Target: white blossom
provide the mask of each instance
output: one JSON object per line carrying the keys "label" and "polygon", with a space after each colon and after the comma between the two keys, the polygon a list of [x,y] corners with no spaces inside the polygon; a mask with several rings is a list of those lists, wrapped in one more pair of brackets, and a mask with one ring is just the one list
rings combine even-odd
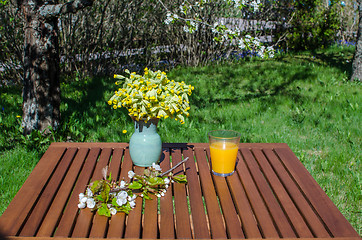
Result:
{"label": "white blossom", "polygon": [[82,209],[86,207],[86,204],[81,202],[81,203],[78,204],[78,208],[81,208]]}
{"label": "white blossom", "polygon": [[264,58],[265,47],[263,46],[262,45],[258,51],[258,55],[262,58]]}
{"label": "white blossom", "polygon": [[108,210],[110,210],[111,215],[115,215],[117,212],[118,211],[114,208],[112,207]]}
{"label": "white blossom", "polygon": [[86,203],[88,198],[86,197],[82,197],[84,198],[80,199],[80,203]]}
{"label": "white blossom", "polygon": [[274,48],[271,46],[267,47],[267,50],[266,51],[268,52],[268,56],[271,58],[275,57],[274,56],[274,52],[275,54]]}
{"label": "white blossom", "polygon": [[160,165],[153,163],[152,164],[152,168],[156,170],[157,171],[162,171],[161,167],[160,166]]}
{"label": "white blossom", "polygon": [[253,41],[253,44],[256,46],[260,46],[260,42],[259,38],[255,37]]}
{"label": "white blossom", "polygon": [[131,180],[135,175],[135,174],[131,169],[128,173],[128,176]]}
{"label": "white blossom", "polygon": [[126,186],[126,182],[122,180],[120,183],[120,188],[125,188]]}
{"label": "white blossom", "polygon": [[82,198],[83,199],[85,197],[84,193],[80,193],[79,196],[79,200],[80,202]]}
{"label": "white blossom", "polygon": [[86,193],[88,197],[93,197],[93,193],[90,188],[87,188]]}
{"label": "white blossom", "polygon": [[164,180],[164,182],[166,185],[170,183],[169,177],[168,179],[167,176]]}
{"label": "white blossom", "polygon": [[95,207],[96,203],[94,199],[92,198],[88,198],[87,201],[87,207],[92,209],[93,208]]}
{"label": "white blossom", "polygon": [[117,204],[120,206],[121,206],[127,203],[127,199],[128,195],[126,191],[122,191],[118,193],[116,199]]}
{"label": "white blossom", "polygon": [[183,26],[183,31],[188,33],[192,33],[191,29],[187,26]]}
{"label": "white blossom", "polygon": [[129,202],[134,201],[137,197],[138,196],[134,194],[133,196],[128,196],[128,200]]}
{"label": "white blossom", "polygon": [[239,40],[239,44],[238,45],[240,49],[245,49],[246,46],[243,39],[242,38]]}
{"label": "white blossom", "polygon": [[163,22],[168,25],[169,24],[173,21],[179,19],[179,16],[176,14],[170,13],[172,12],[167,12],[165,21]]}
{"label": "white blossom", "polygon": [[134,208],[136,204],[135,201],[130,201],[129,204],[130,202],[130,207],[133,208]]}

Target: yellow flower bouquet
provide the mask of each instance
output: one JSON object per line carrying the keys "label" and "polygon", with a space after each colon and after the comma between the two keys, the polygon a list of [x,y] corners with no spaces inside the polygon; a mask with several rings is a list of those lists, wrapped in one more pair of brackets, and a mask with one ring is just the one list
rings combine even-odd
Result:
{"label": "yellow flower bouquet", "polygon": [[[188,96],[190,96],[194,87],[183,82],[177,82],[173,80],[169,80],[166,73],[159,70],[154,72],[145,67],[143,75],[139,75],[134,72],[130,73],[129,69],[124,71],[130,76],[126,77],[121,75],[114,75],[114,78],[124,80],[122,87],[117,90],[113,96],[109,99],[108,104],[113,106],[114,109],[124,107],[129,111],[129,115],[134,119],[138,121],[141,120],[147,121],[151,119],[172,118],[184,124],[185,117],[189,116],[189,111],[190,109]],[[115,85],[121,85],[123,81],[115,81]]]}

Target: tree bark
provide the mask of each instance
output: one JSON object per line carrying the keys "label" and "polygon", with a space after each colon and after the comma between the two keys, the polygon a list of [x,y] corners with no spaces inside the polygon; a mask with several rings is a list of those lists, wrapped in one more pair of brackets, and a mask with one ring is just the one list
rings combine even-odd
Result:
{"label": "tree bark", "polygon": [[362,79],[362,0],[359,0],[358,3],[359,20],[358,31],[357,35],[356,48],[353,61],[352,68],[352,72],[351,81],[355,81],[356,80],[361,81]]}
{"label": "tree bark", "polygon": [[59,61],[58,24],[58,17],[62,14],[69,13],[73,13],[85,7],[92,5],[93,0],[78,0],[62,4],[50,4],[41,0],[23,0],[20,4],[23,12],[25,21],[24,28],[24,72],[23,95],[23,118],[22,125],[24,129],[24,134],[29,134],[34,130],[38,130],[48,132],[50,127],[55,130],[60,126],[60,107],[61,99],[59,75],[60,75]]}

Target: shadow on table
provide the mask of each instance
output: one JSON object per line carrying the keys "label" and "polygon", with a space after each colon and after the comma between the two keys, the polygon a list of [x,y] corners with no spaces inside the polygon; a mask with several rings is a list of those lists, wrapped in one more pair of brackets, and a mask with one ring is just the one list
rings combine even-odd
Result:
{"label": "shadow on table", "polygon": [[0,240],[8,240],[9,238],[4,235],[1,231],[0,229]]}
{"label": "shadow on table", "polygon": [[[174,150],[175,149],[182,149],[193,148],[194,146],[194,145],[187,143],[176,143],[178,144],[173,143],[171,148],[171,145],[167,143],[163,143],[162,149],[162,153],[160,158],[160,162],[158,163],[162,163],[165,159],[165,152],[168,152],[170,157],[171,155],[171,154]],[[185,173],[183,169],[177,172],[174,172],[174,175],[181,174]],[[188,168],[184,169],[187,170]]]}

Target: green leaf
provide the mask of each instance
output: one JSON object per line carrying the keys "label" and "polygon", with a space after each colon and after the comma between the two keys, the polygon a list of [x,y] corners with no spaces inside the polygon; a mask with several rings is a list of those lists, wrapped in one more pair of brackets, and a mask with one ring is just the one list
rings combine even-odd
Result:
{"label": "green leaf", "polygon": [[143,198],[147,200],[152,200],[152,198],[150,197],[148,192],[144,191],[143,194]]}
{"label": "green leaf", "polygon": [[161,185],[165,184],[164,183],[164,180],[162,178],[156,177],[150,177],[148,181],[150,186]]}
{"label": "green leaf", "polygon": [[100,182],[102,181],[97,180],[92,183],[90,188],[93,193],[98,192],[100,187]]}
{"label": "green leaf", "polygon": [[107,202],[109,198],[110,186],[105,182],[104,181],[102,190],[100,194],[104,200],[104,202]]}
{"label": "green leaf", "polygon": [[148,177],[148,175],[149,177],[151,173],[149,169],[145,169],[144,171],[144,175]]}
{"label": "green leaf", "polygon": [[137,181],[133,181],[132,183],[128,185],[128,188],[133,189],[141,189],[143,185],[139,182]]}
{"label": "green leaf", "polygon": [[117,205],[117,200],[118,199],[114,198],[112,200],[112,205],[116,206],[114,207],[119,207],[118,203]]}
{"label": "green leaf", "polygon": [[98,211],[97,211],[99,215],[101,215],[109,217],[111,216],[110,210],[108,208],[106,203],[103,203],[99,209],[98,207]]}
{"label": "green leaf", "polygon": [[180,183],[187,183],[187,179],[185,175],[176,175],[178,176],[174,176],[173,179],[175,182]]}
{"label": "green leaf", "polygon": [[129,202],[126,202],[128,203],[124,205],[119,208],[119,210],[127,214],[129,214],[129,213],[132,209]]}
{"label": "green leaf", "polygon": [[97,199],[98,201],[105,202],[102,196],[101,195],[97,195]]}

